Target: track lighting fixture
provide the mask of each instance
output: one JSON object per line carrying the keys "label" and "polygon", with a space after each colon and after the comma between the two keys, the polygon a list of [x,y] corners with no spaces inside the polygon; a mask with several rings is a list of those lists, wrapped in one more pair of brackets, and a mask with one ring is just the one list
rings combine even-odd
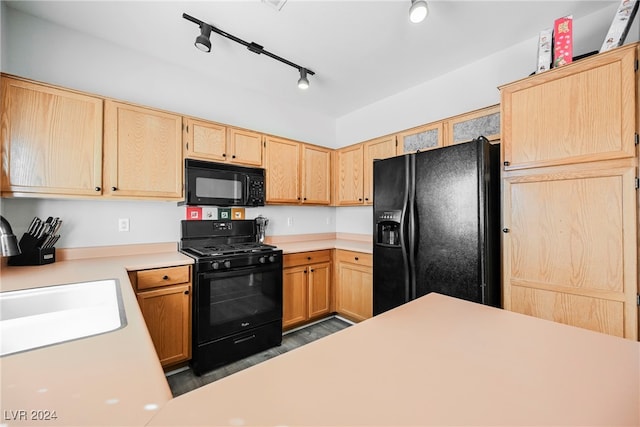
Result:
{"label": "track lighting fixture", "polygon": [[200,50],[207,52],[211,51],[210,33],[214,32],[237,43],[245,46],[249,50],[257,54],[263,54],[292,67],[298,70],[300,75],[297,86],[301,89],[307,89],[309,86],[309,81],[306,75],[314,75],[315,73],[307,68],[298,65],[286,59],[276,55],[266,50],[260,45],[254,42],[247,42],[237,37],[232,35],[187,14],[183,13],[182,17],[196,24],[200,27],[200,35],[196,37],[195,46]]}
{"label": "track lighting fixture", "polygon": [[303,90],[308,88],[309,86],[309,82],[307,78],[307,71],[305,68],[301,68],[300,71],[300,77],[298,81],[298,88],[303,89]]}
{"label": "track lighting fixture", "polygon": [[205,23],[203,23],[200,27],[201,34],[196,38],[195,45],[198,49],[204,52],[210,52],[211,48],[211,44],[210,40],[211,26]]}
{"label": "track lighting fixture", "polygon": [[416,23],[422,22],[426,17],[428,13],[427,4],[425,0],[411,0],[411,4],[409,12],[409,18],[411,22]]}

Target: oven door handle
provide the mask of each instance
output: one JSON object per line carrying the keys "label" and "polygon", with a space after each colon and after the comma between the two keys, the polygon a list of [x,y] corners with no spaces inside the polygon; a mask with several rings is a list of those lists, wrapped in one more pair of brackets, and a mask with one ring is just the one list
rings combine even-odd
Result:
{"label": "oven door handle", "polygon": [[248,273],[262,273],[282,270],[282,265],[278,263],[279,264],[270,264],[262,266],[251,266],[231,269],[227,270],[219,271],[213,271],[202,273],[200,273],[200,277],[205,280],[221,278],[232,276],[242,275]]}

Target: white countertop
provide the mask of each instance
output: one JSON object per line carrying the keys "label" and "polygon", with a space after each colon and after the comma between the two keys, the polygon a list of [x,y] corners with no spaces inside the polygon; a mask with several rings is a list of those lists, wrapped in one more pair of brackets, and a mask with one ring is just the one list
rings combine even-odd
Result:
{"label": "white countertop", "polygon": [[622,339],[432,293],[412,302],[171,400],[149,423],[153,426],[237,425],[266,426],[412,426],[445,425],[522,426],[561,425],[640,426],[640,343]]}
{"label": "white countertop", "polygon": [[[192,259],[176,252],[167,253],[61,261],[42,266],[12,267],[3,266],[0,276],[0,291],[6,291],[94,280],[115,278],[119,281],[127,320],[127,326],[115,331],[6,356],[0,358],[1,388],[0,412],[3,426],[32,425],[90,426],[145,425],[156,411],[172,398],[171,393],[138,305],[126,271],[193,263]],[[34,417],[53,413],[57,419],[41,421]]]}
{"label": "white countertop", "polygon": [[[176,252],[64,261],[37,267],[2,267],[0,287],[1,291],[114,277],[120,281],[128,325],[114,332],[0,358],[1,382],[1,412],[4,425],[124,425],[128,426],[163,425],[455,425],[640,425],[640,343],[438,295],[432,294],[174,399],[169,389],[125,271],[191,263],[192,259]],[[333,242],[288,247],[287,251],[331,249],[340,245]],[[57,419],[48,421],[33,420],[31,411],[55,411]]]}

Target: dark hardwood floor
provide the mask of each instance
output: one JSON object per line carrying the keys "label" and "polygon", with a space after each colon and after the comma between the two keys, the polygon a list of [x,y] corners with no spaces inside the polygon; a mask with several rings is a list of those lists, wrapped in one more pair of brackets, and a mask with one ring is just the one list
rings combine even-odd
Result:
{"label": "dark hardwood floor", "polygon": [[281,346],[272,348],[211,371],[199,377],[194,374],[191,369],[178,372],[166,376],[173,395],[175,397],[234,373],[294,349],[343,329],[351,325],[351,324],[337,318],[333,317],[303,328],[286,334],[283,338]]}

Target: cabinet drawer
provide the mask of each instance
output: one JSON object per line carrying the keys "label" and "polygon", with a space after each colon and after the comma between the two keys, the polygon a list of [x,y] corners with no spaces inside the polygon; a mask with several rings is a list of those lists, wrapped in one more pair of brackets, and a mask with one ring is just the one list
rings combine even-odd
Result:
{"label": "cabinet drawer", "polygon": [[358,264],[371,267],[373,265],[372,258],[372,254],[352,251],[342,250],[336,250],[336,260],[342,262],[346,262],[354,264]]}
{"label": "cabinet drawer", "polygon": [[188,265],[183,266],[179,266],[146,270],[137,271],[135,272],[137,288],[138,290],[142,290],[157,287],[182,283],[190,282],[190,269]]}
{"label": "cabinet drawer", "polygon": [[329,262],[331,259],[331,250],[323,250],[319,251],[314,251],[297,253],[289,254],[284,255],[284,267],[290,267],[310,264],[324,262]]}

